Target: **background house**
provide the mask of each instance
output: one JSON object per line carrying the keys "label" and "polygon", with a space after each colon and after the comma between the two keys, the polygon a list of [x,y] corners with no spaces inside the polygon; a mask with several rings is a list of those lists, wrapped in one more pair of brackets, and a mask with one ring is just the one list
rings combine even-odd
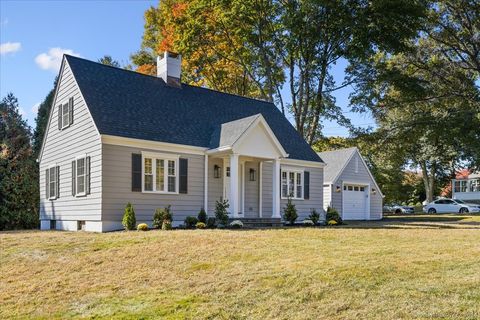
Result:
{"label": "background house", "polygon": [[479,172],[469,174],[467,178],[458,178],[452,180],[452,198],[457,199],[463,200],[471,202],[476,202],[480,203],[480,172]]}

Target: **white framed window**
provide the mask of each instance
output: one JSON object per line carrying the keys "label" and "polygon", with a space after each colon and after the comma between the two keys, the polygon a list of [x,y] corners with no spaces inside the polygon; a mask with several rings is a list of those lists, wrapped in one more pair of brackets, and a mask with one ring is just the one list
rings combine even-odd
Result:
{"label": "white framed window", "polygon": [[142,192],[165,193],[171,193],[175,194],[179,193],[178,186],[179,188],[178,173],[179,157],[174,155],[159,154],[153,153],[142,153]]}
{"label": "white framed window", "polygon": [[299,170],[289,169],[285,169],[281,171],[281,195],[282,199],[287,199],[289,198],[303,200],[304,196],[303,191],[304,193],[304,184],[303,171]]}
{"label": "white framed window", "polygon": [[48,176],[48,198],[49,200],[53,200],[57,198],[57,182],[58,184],[57,177],[56,167],[57,166],[53,165],[48,168],[47,172]]}
{"label": "white framed window", "polygon": [[66,103],[62,105],[62,124],[61,128],[63,129],[69,126],[70,124],[70,112],[69,103]]}
{"label": "white framed window", "polygon": [[76,158],[75,180],[76,184],[76,196],[85,196],[86,194],[86,155],[82,156],[80,156]]}
{"label": "white framed window", "polygon": [[454,192],[467,192],[467,180],[456,180],[454,183]]}
{"label": "white framed window", "polygon": [[480,179],[473,179],[472,181],[471,179],[470,186],[471,192],[480,192]]}

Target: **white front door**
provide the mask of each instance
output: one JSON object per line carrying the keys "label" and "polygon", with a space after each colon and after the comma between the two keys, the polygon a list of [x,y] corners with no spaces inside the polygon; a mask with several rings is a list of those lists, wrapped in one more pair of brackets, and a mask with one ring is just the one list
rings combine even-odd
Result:
{"label": "white front door", "polygon": [[343,188],[343,202],[342,219],[347,220],[365,220],[367,216],[367,200],[368,195],[366,186],[357,185],[349,184],[345,184]]}

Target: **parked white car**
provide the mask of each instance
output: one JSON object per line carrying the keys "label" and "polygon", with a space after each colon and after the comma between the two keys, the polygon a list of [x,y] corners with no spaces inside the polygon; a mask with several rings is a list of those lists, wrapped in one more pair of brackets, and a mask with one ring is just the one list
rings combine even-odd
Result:
{"label": "parked white car", "polygon": [[476,213],[480,212],[480,205],[472,203],[466,203],[461,200],[455,199],[442,198],[434,201],[428,204],[423,207],[423,212],[432,214],[436,213]]}

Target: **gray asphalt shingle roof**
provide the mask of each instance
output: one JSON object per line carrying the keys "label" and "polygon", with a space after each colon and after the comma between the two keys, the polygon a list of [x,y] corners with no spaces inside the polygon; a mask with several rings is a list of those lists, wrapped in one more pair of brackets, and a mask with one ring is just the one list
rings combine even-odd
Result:
{"label": "gray asphalt shingle roof", "polygon": [[356,151],[357,147],[350,147],[352,148],[341,149],[323,152],[317,153],[326,164],[324,168],[324,182],[334,182],[333,180],[337,177],[339,173],[345,166],[347,162],[351,157],[354,152]]}
{"label": "gray asphalt shingle roof", "polygon": [[255,115],[225,123],[221,125],[219,130],[215,130],[212,136],[210,147],[214,148],[233,145],[240,137],[261,114],[257,114]]}
{"label": "gray asphalt shingle roof", "polygon": [[[272,103],[219,92],[199,87],[182,84],[181,88],[169,86],[160,78],[104,65],[76,57],[65,55],[99,132],[103,134],[210,148],[215,148],[224,142],[220,140],[222,124],[261,114],[264,118],[291,159],[321,162],[321,160],[278,109]],[[249,121],[244,119],[242,125]]]}

